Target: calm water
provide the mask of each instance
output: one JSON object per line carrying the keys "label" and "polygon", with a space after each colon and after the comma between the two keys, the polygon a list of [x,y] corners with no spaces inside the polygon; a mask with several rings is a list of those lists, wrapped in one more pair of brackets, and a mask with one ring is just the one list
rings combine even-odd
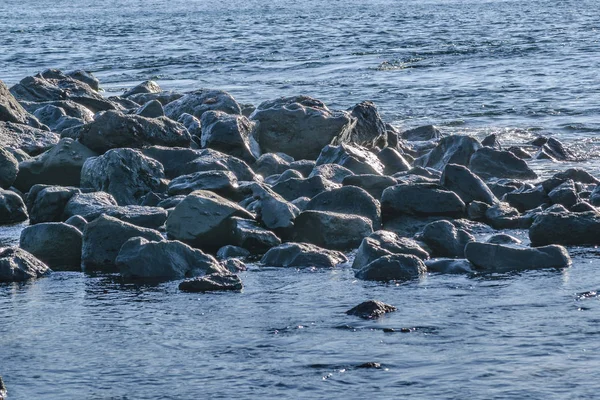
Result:
{"label": "calm water", "polygon": [[[597,298],[578,300],[577,293],[600,289],[598,250],[573,250],[575,265],[568,271],[541,271],[491,277],[429,276],[422,281],[393,286],[356,282],[347,267],[331,271],[255,270],[241,274],[247,288],[240,294],[189,295],[178,292],[176,282],[153,287],[125,287],[112,277],[62,273],[27,284],[0,286],[0,372],[9,387],[10,399],[284,398],[397,397],[410,394],[418,398],[585,398],[598,394],[600,372],[598,330],[600,304]],[[142,81],[154,78],[165,89],[186,90],[204,87],[227,89],[240,101],[254,103],[280,96],[303,93],[322,99],[335,108],[345,108],[366,99],[375,101],[386,120],[405,127],[434,122],[448,132],[462,132],[480,136],[496,131],[505,143],[525,141],[538,134],[553,134],[587,157],[580,165],[598,174],[600,118],[599,6],[596,0],[530,1],[439,0],[294,2],[255,0],[220,2],[193,0],[52,0],[4,0],[0,2],[0,78],[10,85],[45,68],[89,69],[99,77],[108,96]],[[398,305],[399,311],[377,322],[362,322],[342,312],[370,297]],[[534,168],[547,174],[571,164],[540,162]],[[20,229],[0,229],[0,243],[14,242]],[[383,369],[369,370],[355,368],[367,361],[381,362]],[[409,333],[383,333],[388,328],[416,328]]]}

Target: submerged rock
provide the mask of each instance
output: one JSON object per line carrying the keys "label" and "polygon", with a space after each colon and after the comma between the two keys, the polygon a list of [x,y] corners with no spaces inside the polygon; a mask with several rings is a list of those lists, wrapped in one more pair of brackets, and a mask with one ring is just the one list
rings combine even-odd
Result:
{"label": "submerged rock", "polygon": [[567,251],[564,247],[557,245],[553,245],[535,248],[521,248],[503,245],[488,243],[471,242],[466,245],[465,252],[465,256],[479,271],[496,273],[500,273],[530,269],[551,268],[564,268],[571,266],[571,260]]}
{"label": "submerged rock", "polygon": [[398,309],[391,305],[382,302],[377,300],[368,300],[354,307],[346,312],[347,315],[357,316],[364,319],[371,319],[378,318],[382,316],[387,313],[396,311]]}
{"label": "submerged rock", "polygon": [[202,277],[198,277],[193,279],[184,281],[179,285],[179,290],[187,292],[197,292],[220,291],[240,291],[244,288],[241,279],[236,274],[226,274],[214,273]]}
{"label": "submerged rock", "polygon": [[19,282],[34,278],[38,278],[52,272],[50,268],[30,253],[22,249],[13,247],[7,248],[0,248],[0,282]]}
{"label": "submerged rock", "polygon": [[341,252],[325,249],[312,244],[288,242],[270,249],[261,259],[261,263],[267,266],[284,267],[315,267],[332,268],[341,263],[348,262],[347,258]]}

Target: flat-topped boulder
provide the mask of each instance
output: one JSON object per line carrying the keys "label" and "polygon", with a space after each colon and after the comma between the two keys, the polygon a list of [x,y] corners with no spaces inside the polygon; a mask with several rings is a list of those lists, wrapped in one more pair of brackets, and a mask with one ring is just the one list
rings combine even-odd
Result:
{"label": "flat-topped boulder", "polygon": [[466,208],[465,204],[456,193],[445,190],[438,185],[432,184],[401,184],[386,189],[383,193],[381,200],[382,214],[390,216],[401,214],[419,215],[428,216],[450,216],[459,217],[464,215]]}
{"label": "flat-topped boulder", "polygon": [[475,152],[472,156],[469,163],[469,169],[483,179],[496,178],[532,179],[537,179],[537,174],[527,165],[526,161],[519,158],[509,151],[496,150],[488,147],[483,147]]}
{"label": "flat-topped boulder", "polygon": [[550,244],[573,245],[600,245],[600,216],[597,212],[593,212],[573,213],[541,213],[535,219],[529,230],[529,235],[532,245],[537,246],[542,246]]}
{"label": "flat-topped boulder", "polygon": [[427,270],[423,260],[413,255],[397,254],[380,257],[356,272],[355,275],[358,279],[373,281],[380,281],[384,282],[393,281],[402,281],[414,279],[425,274]]}
{"label": "flat-topped boulder", "polygon": [[354,248],[359,245],[363,238],[371,234],[373,231],[371,220],[357,215],[336,213],[332,212],[308,210],[303,212],[296,218],[295,222],[294,233],[295,241],[311,243],[324,248],[339,250],[344,250]]}
{"label": "flat-topped boulder", "polygon": [[292,201],[298,198],[303,197],[312,198],[320,193],[338,188],[338,185],[320,176],[315,176],[306,179],[296,178],[292,178],[276,184],[272,187],[272,190],[288,201]]}
{"label": "flat-topped boulder", "polygon": [[407,130],[402,132],[400,136],[405,140],[410,141],[426,141],[440,139],[442,136],[441,132],[433,125],[427,125]]}
{"label": "flat-topped boulder", "polygon": [[302,243],[288,242],[272,248],[262,257],[261,262],[264,266],[285,267],[303,267],[332,268],[340,264],[348,261],[344,254],[338,251],[325,249],[309,243]]}
{"label": "flat-topped boulder", "polygon": [[168,194],[172,196],[179,195],[186,195],[196,190],[209,190],[225,197],[234,196],[238,188],[238,181],[235,175],[229,171],[220,171],[202,171],[180,176],[172,180],[168,186]]}
{"label": "flat-topped boulder", "polygon": [[469,242],[465,248],[465,256],[475,267],[479,271],[493,273],[503,273],[507,272],[531,269],[552,268],[565,268],[571,266],[571,260],[567,251],[564,247],[557,245],[552,245],[535,248],[528,248],[489,243]]}
{"label": "flat-topped boulder", "polygon": [[35,278],[38,278],[48,274],[53,271],[48,266],[31,254],[23,249],[12,247],[0,248],[0,283],[7,282],[20,282]]}

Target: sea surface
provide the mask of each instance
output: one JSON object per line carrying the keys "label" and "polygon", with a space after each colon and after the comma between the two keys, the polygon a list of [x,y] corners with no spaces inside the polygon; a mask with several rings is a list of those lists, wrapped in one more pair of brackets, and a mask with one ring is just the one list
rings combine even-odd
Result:
{"label": "sea surface", "polygon": [[[24,284],[0,285],[0,373],[6,382],[11,400],[47,399],[352,398],[501,399],[574,399],[595,397],[600,389],[600,300],[590,292],[600,289],[599,250],[570,248],[574,264],[566,271],[548,270],[489,276],[430,275],[421,280],[392,286],[356,281],[348,265],[332,270],[262,269],[256,266],[241,275],[246,289],[240,294],[187,294],[177,291],[177,281],[150,287],[122,284],[116,276],[58,272],[49,277]],[[364,100],[374,100],[385,120],[403,129],[433,123],[446,133],[463,133],[481,137],[496,132],[504,144],[523,143],[543,134],[557,137],[582,158],[577,163],[535,162],[532,166],[544,176],[575,165],[600,175],[600,6],[596,0],[379,0],[309,1],[256,0],[213,2],[202,0],[1,0],[0,5],[0,79],[10,85],[47,68],[92,70],[108,97],[145,80],[154,79],[165,89],[184,91],[202,88],[226,89],[241,102],[255,104],[284,95],[307,94],[325,101],[331,108],[344,109]],[[378,321],[362,321],[343,312],[370,297],[398,306],[398,311]],[[0,229],[0,245],[17,243],[21,226]],[[381,363],[380,369],[357,368],[365,362]]]}

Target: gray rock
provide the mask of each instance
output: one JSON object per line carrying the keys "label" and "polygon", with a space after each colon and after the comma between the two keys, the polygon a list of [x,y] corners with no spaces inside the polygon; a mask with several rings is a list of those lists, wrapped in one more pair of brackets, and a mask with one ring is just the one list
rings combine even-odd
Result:
{"label": "gray rock", "polygon": [[280,182],[287,181],[285,180],[292,179],[303,179],[304,177],[301,173],[297,171],[292,169],[288,169],[281,174],[276,175],[272,175],[264,179],[264,183],[266,183],[270,185],[274,185]]}
{"label": "gray rock", "polygon": [[407,171],[411,169],[410,163],[396,150],[390,147],[387,147],[380,151],[377,156],[380,161],[384,166],[384,175],[392,175],[398,172],[402,172]]}
{"label": "gray rock", "polygon": [[82,238],[82,233],[74,227],[65,223],[57,222],[43,223],[26,227],[21,233],[20,240],[20,247],[32,254],[54,270],[81,270]]}
{"label": "gray rock", "polygon": [[347,110],[356,121],[353,129],[344,131],[341,135],[334,139],[334,143],[351,143],[371,148],[377,146],[384,147],[387,143],[387,132],[385,124],[382,120],[374,103],[369,101],[364,101]]}
{"label": "gray rock", "polygon": [[0,121],[10,122],[20,124],[28,125],[35,128],[41,128],[42,124],[33,116],[24,109],[10,92],[7,86],[0,79]]}
{"label": "gray rock", "polygon": [[51,104],[45,104],[45,105],[35,110],[34,115],[41,123],[47,126],[54,132],[61,133],[66,130],[84,124],[91,121],[69,116],[64,108]]}
{"label": "gray rock", "polygon": [[88,158],[85,162],[81,171],[81,187],[102,191],[112,194],[119,205],[136,205],[141,197],[150,192],[165,192],[164,172],[162,164],[144,155],[138,150],[124,148],[110,150],[98,157]]}
{"label": "gray rock", "polygon": [[447,191],[440,188],[435,185],[425,184],[418,184],[414,185],[397,185],[386,189],[383,193],[381,200],[382,214],[390,216],[401,214],[406,214],[432,216],[441,215],[459,217],[465,214],[466,208],[465,203],[453,192]]}
{"label": "gray rock", "polygon": [[207,190],[212,191],[222,196],[227,197],[234,196],[238,188],[238,182],[236,177],[232,172],[226,171],[204,171],[180,176],[171,181],[168,186],[168,194],[172,196],[179,195],[186,195],[196,190]]}
{"label": "gray rock", "polygon": [[403,281],[417,278],[427,272],[426,266],[422,260],[414,255],[398,254],[380,257],[366,266],[356,272],[355,275],[358,279],[374,281],[381,281],[385,282],[392,281]]}
{"label": "gray rock", "polygon": [[221,261],[221,264],[224,268],[230,272],[234,273],[244,271],[248,270],[247,269],[246,265],[239,259],[235,258],[231,258],[226,260]]}
{"label": "gray rock", "polygon": [[[183,97],[184,95],[180,93],[172,91],[162,91],[158,93],[140,93],[129,96],[127,100],[133,101],[138,104],[141,105],[145,104],[150,101],[154,100],[158,101],[164,106],[170,103]],[[178,120],[178,118],[175,119]]]}
{"label": "gray rock", "polygon": [[12,153],[0,146],[0,188],[7,189],[12,186],[16,178],[19,171],[19,164],[17,160]]}
{"label": "gray rock", "polygon": [[600,180],[599,180],[583,169],[579,168],[570,168],[555,174],[554,177],[555,178],[563,180],[571,179],[575,182],[578,182],[586,184],[600,184]]}
{"label": "gray rock", "polygon": [[460,259],[452,258],[436,258],[434,259],[425,260],[425,264],[428,271],[433,273],[452,274],[468,274],[474,272],[471,263],[467,259],[459,258]]}
{"label": "gray rock", "polygon": [[259,157],[254,164],[253,169],[256,173],[265,177],[277,174],[281,174],[290,168],[290,162],[286,160],[278,154],[272,153],[266,153]]}
{"label": "gray rock", "polygon": [[23,249],[11,247],[13,248],[0,248],[0,282],[20,282],[35,278],[41,277],[51,272],[51,269],[42,262]]}
{"label": "gray rock", "polygon": [[246,249],[255,254],[263,254],[271,248],[280,245],[281,241],[274,233],[259,226],[254,220],[235,217],[230,217],[229,220],[230,230],[233,244]]}
{"label": "gray rock", "polygon": [[201,138],[202,130],[201,121],[197,118],[189,114],[185,113],[179,117],[177,121],[184,126],[193,137]]}
{"label": "gray rock", "polygon": [[345,177],[350,176],[355,174],[348,169],[340,165],[334,164],[323,164],[321,165],[317,165],[310,174],[308,178],[315,176],[321,176],[326,179],[337,184],[341,184]]}
{"label": "gray rock", "polygon": [[68,202],[73,196],[80,193],[79,189],[71,187],[67,187],[40,185],[35,185],[30,190],[27,197],[27,207],[29,214],[30,224],[34,224],[46,222],[59,222],[63,221],[63,213]]}
{"label": "gray rock", "polygon": [[157,208],[158,207],[165,209],[170,209],[175,207],[187,196],[183,195],[177,195],[179,196],[175,196],[169,197],[164,200],[163,200],[157,204]]}
{"label": "gray rock", "polygon": [[24,221],[28,219],[26,207],[21,197],[17,193],[8,190],[0,189],[0,225],[4,225],[16,223]]}
{"label": "gray rock", "polygon": [[0,144],[6,148],[19,149],[30,155],[34,156],[48,150],[54,146],[59,142],[60,138],[58,134],[20,124],[0,121]]}
{"label": "gray rock", "polygon": [[239,158],[248,162],[254,162],[260,154],[260,150],[257,144],[251,145],[254,123],[248,120],[245,116],[239,115],[233,115],[220,111],[208,111],[202,114],[201,121],[202,130],[201,137],[201,144],[203,148],[212,148],[225,153]]}
{"label": "gray rock", "polygon": [[490,238],[485,242],[494,244],[511,245],[517,245],[522,243],[522,241],[517,238],[514,237],[507,234],[501,234],[496,234],[490,237]]}
{"label": "gray rock", "polygon": [[600,184],[596,186],[596,187],[591,193],[589,198],[590,202],[593,206],[600,206]]}
{"label": "gray rock", "polygon": [[529,237],[533,246],[542,246],[550,244],[575,245],[600,245],[600,215],[596,212],[586,212],[584,213],[541,213],[535,219],[529,230]]}
{"label": "gray rock", "polygon": [[328,145],[323,148],[316,161],[317,166],[325,164],[337,164],[342,166],[357,174],[369,174],[382,175],[384,171],[384,167],[377,157],[366,149],[360,147],[347,144],[336,146]]}
{"label": "gray rock", "polygon": [[532,155],[521,147],[515,146],[511,146],[513,147],[508,148],[508,151],[515,155],[517,157],[524,160],[531,159]]}
{"label": "gray rock", "polygon": [[464,166],[452,164],[447,164],[443,172],[441,179],[441,185],[447,189],[456,193],[463,201],[466,204],[476,200],[492,205],[499,201],[485,183],[477,176],[470,171]]}
{"label": "gray rock", "polygon": [[342,182],[342,186],[356,186],[362,188],[373,197],[376,199],[380,199],[383,193],[383,191],[389,187],[397,185],[398,181],[392,177],[377,175],[352,175],[344,178]]}
{"label": "gray rock", "polygon": [[339,186],[330,181],[327,180],[320,176],[313,176],[315,177],[304,179],[296,179],[294,178],[278,183],[272,187],[272,190],[281,196],[287,201],[291,201],[301,197],[307,197],[311,198],[323,192],[339,187]]}
{"label": "gray rock", "polygon": [[490,207],[491,206],[485,203],[475,200],[467,204],[467,218],[474,221],[479,221],[485,219],[485,214]]}
{"label": "gray rock", "polygon": [[227,245],[222,247],[218,250],[216,255],[217,259],[221,260],[225,260],[231,258],[245,258],[251,255],[250,251],[244,248],[237,246]]}
{"label": "gray rock", "polygon": [[474,173],[485,179],[494,178],[537,179],[537,174],[530,168],[525,161],[517,157],[511,152],[496,150],[486,147],[484,147],[475,152],[471,158],[469,164],[469,169]]}
{"label": "gray rock", "polygon": [[427,141],[431,140],[440,139],[442,136],[440,131],[432,125],[428,125],[419,127],[409,130],[402,132],[401,136],[404,140],[413,141]]}
{"label": "gray rock", "polygon": [[355,215],[349,215],[323,211],[311,211],[303,211],[295,220],[295,229],[294,233],[295,241],[311,243],[324,248],[340,250],[353,248],[358,246],[364,237],[370,235],[373,231],[371,221],[367,218]]}
{"label": "gray rock", "polygon": [[159,118],[165,116],[164,110],[162,105],[158,100],[153,100],[141,106],[136,112],[136,116],[137,115],[147,118]]}
{"label": "gray rock", "polygon": [[244,288],[241,280],[236,274],[223,274],[215,273],[212,274],[184,281],[180,283],[179,287],[180,291],[191,292],[228,291],[240,291]]}
{"label": "gray rock", "polygon": [[99,84],[99,80],[90,72],[82,70],[75,70],[66,74],[68,76],[78,81],[82,82],[86,84],[95,91],[99,91],[100,89]]}
{"label": "gray rock", "polygon": [[311,199],[307,197],[299,197],[290,203],[297,207],[300,211],[304,211],[306,208]]}
{"label": "gray rock", "polygon": [[353,269],[360,269],[379,258],[386,255],[403,254],[408,254],[416,256],[422,259],[429,259],[429,254],[417,242],[409,238],[400,237],[393,232],[380,230],[363,239],[356,253],[352,266]]}
{"label": "gray rock", "polygon": [[149,80],[143,82],[128,90],[121,96],[125,98],[138,94],[145,93],[159,93],[162,91],[159,85],[155,81]]}
{"label": "gray rock", "polygon": [[548,194],[549,199],[551,200],[553,204],[559,204],[569,208],[573,206],[579,202],[579,197],[575,185],[573,181],[569,179],[552,190]]}
{"label": "gray rock", "polygon": [[398,309],[391,305],[375,300],[369,300],[354,307],[346,312],[347,315],[357,316],[364,319],[375,319],[380,317],[387,313],[396,311]]}
{"label": "gray rock", "polygon": [[[87,219],[91,216],[103,214],[106,209],[117,205],[117,203],[113,196],[105,192],[81,193],[79,191],[75,192],[60,190],[56,189],[60,193],[65,192],[65,195],[60,195],[61,202],[68,197],[63,208],[63,219],[67,219],[75,215],[79,215]],[[46,223],[51,221],[42,221]]]}
{"label": "gray rock", "polygon": [[521,212],[533,209],[543,204],[550,203],[550,199],[542,186],[539,185],[532,189],[525,186],[517,190],[508,193],[504,196],[503,200],[507,202]]}
{"label": "gray rock", "polygon": [[433,168],[437,170],[442,171],[447,164],[468,165],[472,155],[483,146],[475,139],[469,136],[455,135],[451,135],[441,139],[435,148],[428,153],[416,159],[414,163],[417,166]]}
{"label": "gray rock", "polygon": [[240,106],[236,101],[229,93],[219,90],[201,89],[187,94],[180,98],[169,103],[165,107],[165,113],[171,119],[176,120],[184,113],[190,114],[199,119],[201,118],[204,112],[213,110],[226,112],[230,114],[241,115],[241,110]]}
{"label": "gray rock", "polygon": [[300,211],[294,204],[290,203],[273,191],[254,183],[252,188],[253,194],[253,198],[257,200],[256,209],[257,215],[257,219],[263,223],[268,229],[284,229],[291,228],[296,217],[299,215]]}
{"label": "gray rock", "polygon": [[312,171],[316,165],[316,162],[313,160],[298,160],[290,163],[290,168],[295,170],[301,173],[303,177],[307,177]]}
{"label": "gray rock", "polygon": [[484,138],[481,143],[483,147],[488,147],[493,149],[500,150],[503,148],[498,140],[497,135],[492,133]]}
{"label": "gray rock", "polygon": [[442,220],[428,224],[424,229],[420,238],[433,251],[433,256],[438,257],[461,258],[464,256],[464,250],[467,243],[475,241],[475,237],[468,232],[462,229],[457,229],[452,223]]}
{"label": "gray rock", "polygon": [[[115,271],[115,261],[123,244],[130,239],[138,236],[148,240],[157,241],[164,240],[158,231],[139,227],[132,224],[121,221],[113,217],[102,215],[95,220],[87,224],[83,232],[82,253],[82,268],[85,270],[96,270]],[[157,263],[153,261],[149,267],[153,266]]]}
{"label": "gray rock", "polygon": [[598,210],[593,206],[587,202],[585,201],[579,201],[579,202],[572,206],[570,209],[571,212],[590,212],[588,211],[594,212],[598,212]]}
{"label": "gray rock", "polygon": [[564,268],[571,266],[571,259],[566,249],[563,246],[553,245],[535,248],[521,248],[503,245],[487,243],[471,242],[465,247],[465,257],[474,265],[477,270],[490,273],[503,273],[507,272],[531,269],[552,268]]}
{"label": "gray rock", "polygon": [[495,229],[512,229],[523,228],[519,213],[517,209],[512,207],[507,203],[503,202],[499,202],[486,210],[484,220],[487,223]]}
{"label": "gray rock", "polygon": [[261,258],[261,263],[267,266],[282,267],[306,267],[329,268],[333,268],[337,265],[348,261],[344,254],[338,251],[324,249],[313,244],[288,242],[272,248]]}
{"label": "gray rock", "polygon": [[82,233],[84,229],[88,222],[86,219],[78,215],[76,215],[69,218],[65,221],[65,224],[71,225],[77,229]]}

